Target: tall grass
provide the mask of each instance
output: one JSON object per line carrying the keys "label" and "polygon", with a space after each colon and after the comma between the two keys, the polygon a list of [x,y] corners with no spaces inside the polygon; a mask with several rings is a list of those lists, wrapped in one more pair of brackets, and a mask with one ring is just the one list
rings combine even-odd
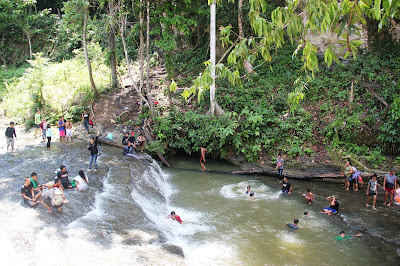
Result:
{"label": "tall grass", "polygon": [[[33,61],[29,61],[31,68],[26,69],[22,76],[5,83],[6,90],[2,95],[3,100],[0,106],[5,116],[11,118],[16,121],[31,124],[36,109],[39,108],[42,112],[49,120],[54,121],[59,115],[63,114],[72,118],[79,115],[82,110],[83,106],[87,106],[93,100],[93,95],[88,76],[88,72],[83,53],[81,50],[76,50],[74,59],[66,60],[59,63],[51,63],[48,59],[43,57],[38,53]],[[104,92],[109,87],[110,75],[110,70],[105,64],[105,55],[98,44],[92,44],[88,46],[89,55],[92,59],[93,78],[100,93]]]}

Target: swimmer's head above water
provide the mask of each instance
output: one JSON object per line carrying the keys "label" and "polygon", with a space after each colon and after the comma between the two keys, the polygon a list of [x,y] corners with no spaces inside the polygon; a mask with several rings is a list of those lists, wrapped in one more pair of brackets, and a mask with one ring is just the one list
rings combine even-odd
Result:
{"label": "swimmer's head above water", "polygon": [[304,215],[307,216],[309,215],[309,212],[308,211],[304,211]]}
{"label": "swimmer's head above water", "polygon": [[253,197],[254,196],[254,192],[250,192],[250,197]]}
{"label": "swimmer's head above water", "polygon": [[249,193],[251,191],[251,187],[249,186],[247,186],[247,190],[246,193]]}

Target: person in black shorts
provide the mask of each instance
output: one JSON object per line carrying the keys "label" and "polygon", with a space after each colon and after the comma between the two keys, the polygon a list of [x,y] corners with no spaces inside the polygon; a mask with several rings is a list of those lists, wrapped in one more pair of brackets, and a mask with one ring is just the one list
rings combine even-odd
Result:
{"label": "person in black shorts", "polygon": [[375,173],[370,181],[369,179],[367,190],[367,192],[366,192],[368,197],[367,199],[366,206],[369,207],[369,202],[371,198],[372,196],[373,198],[373,205],[372,207],[375,211],[376,209],[376,202],[378,194],[378,189],[379,184],[377,180],[377,176]]}
{"label": "person in black shorts", "polygon": [[21,188],[21,195],[24,200],[24,201],[28,206],[33,207],[40,203],[40,204],[44,205],[47,209],[47,212],[51,213],[53,211],[48,207],[50,206],[46,205],[42,200],[41,201],[40,194],[34,192],[33,190],[33,186],[31,183],[31,179],[29,178],[25,178],[25,180],[24,184]]}

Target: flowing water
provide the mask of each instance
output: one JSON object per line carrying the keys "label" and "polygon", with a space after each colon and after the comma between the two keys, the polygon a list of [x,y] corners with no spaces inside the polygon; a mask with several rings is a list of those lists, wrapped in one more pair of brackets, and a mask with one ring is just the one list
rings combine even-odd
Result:
{"label": "flowing water", "polygon": [[[362,192],[345,193],[337,184],[317,182],[292,182],[295,189],[293,195],[283,196],[279,194],[277,181],[273,178],[264,177],[221,175],[196,171],[201,168],[197,160],[190,158],[176,158],[169,162],[178,169],[161,169],[158,164],[123,157],[121,151],[115,148],[102,145],[98,172],[88,172],[90,190],[83,192],[70,190],[65,193],[70,203],[64,204],[62,212],[48,214],[41,205],[31,209],[24,206],[19,192],[24,178],[34,171],[39,174],[39,183],[45,183],[53,178],[59,165],[65,164],[72,178],[79,170],[88,168],[88,152],[83,143],[61,147],[54,145],[52,151],[47,151],[41,143],[21,139],[16,154],[0,154],[0,252],[4,265],[30,264],[35,265],[85,265],[89,264],[118,265],[235,265],[397,265],[399,260],[399,206],[389,208],[379,207],[377,213],[364,207],[365,197]],[[340,214],[333,217],[322,216],[317,212],[328,203],[323,199],[331,194],[337,195],[341,204]],[[317,195],[315,204],[309,206],[300,198],[305,186],[310,186]],[[352,235],[362,231],[365,236],[337,243],[335,239],[341,229]],[[216,170],[234,170],[234,167],[218,161],[205,163],[208,168]],[[298,232],[290,232],[284,223],[292,222],[295,217],[300,219]],[[165,217],[173,210],[185,221],[183,225]],[[251,186],[256,195],[253,200],[244,193],[247,185]],[[303,212],[307,209],[312,213],[312,217],[303,219]]]}

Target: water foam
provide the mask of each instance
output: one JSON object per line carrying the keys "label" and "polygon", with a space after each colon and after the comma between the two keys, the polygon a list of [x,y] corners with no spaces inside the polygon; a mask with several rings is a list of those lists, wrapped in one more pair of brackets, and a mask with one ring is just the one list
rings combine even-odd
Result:
{"label": "water foam", "polygon": [[249,194],[246,193],[246,187],[250,185],[252,191],[255,193],[253,200],[262,199],[266,199],[271,200],[278,199],[281,193],[264,184],[260,183],[255,180],[249,180],[247,181],[243,181],[236,184],[231,184],[223,186],[219,191],[223,197],[231,199],[240,199],[249,198]]}
{"label": "water foam", "polygon": [[[148,170],[144,171],[140,179],[136,182],[131,194],[132,198],[141,208],[146,215],[165,236],[169,244],[180,246],[184,253],[186,262],[191,265],[204,265],[225,264],[234,257],[235,251],[232,247],[222,244],[216,242],[212,239],[198,240],[194,240],[195,235],[204,232],[211,232],[217,229],[213,226],[209,225],[208,221],[213,218],[208,214],[191,209],[181,208],[170,203],[174,194],[178,192],[176,188],[172,186],[170,180],[171,176],[167,174],[161,169],[157,163],[153,163]],[[180,216],[184,223],[180,225],[178,222],[167,218],[168,214],[173,210]],[[149,187],[161,196],[162,197],[154,197],[149,194]]]}

